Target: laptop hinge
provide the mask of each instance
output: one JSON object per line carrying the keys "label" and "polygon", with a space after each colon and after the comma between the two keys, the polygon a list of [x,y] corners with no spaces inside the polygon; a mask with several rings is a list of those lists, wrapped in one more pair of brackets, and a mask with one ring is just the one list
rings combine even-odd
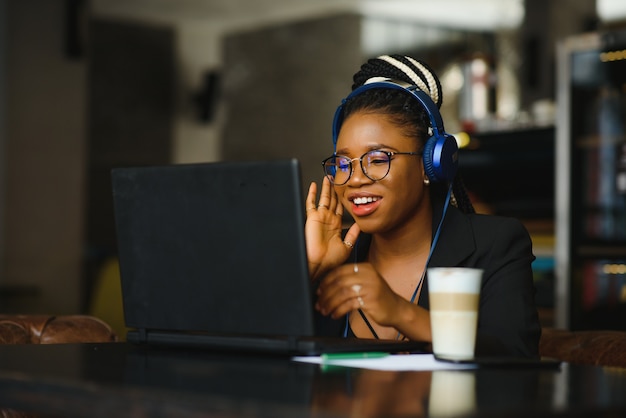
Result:
{"label": "laptop hinge", "polygon": [[298,337],[294,336],[287,336],[287,340],[288,350],[292,352],[296,352],[298,349]]}
{"label": "laptop hinge", "polygon": [[148,338],[147,331],[145,328],[139,328],[138,330],[137,328],[138,334],[138,342],[141,343],[147,343]]}

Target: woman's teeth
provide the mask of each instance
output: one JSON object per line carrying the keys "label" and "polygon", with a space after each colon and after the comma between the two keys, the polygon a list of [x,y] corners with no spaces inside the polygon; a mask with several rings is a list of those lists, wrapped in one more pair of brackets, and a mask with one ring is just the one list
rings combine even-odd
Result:
{"label": "woman's teeth", "polygon": [[353,200],[353,202],[354,204],[359,205],[370,203],[377,201],[379,199],[376,197],[358,197]]}

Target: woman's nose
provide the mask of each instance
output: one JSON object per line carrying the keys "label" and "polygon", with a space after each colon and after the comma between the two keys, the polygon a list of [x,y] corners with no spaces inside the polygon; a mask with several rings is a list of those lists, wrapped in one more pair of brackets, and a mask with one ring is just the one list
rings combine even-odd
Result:
{"label": "woman's nose", "polygon": [[358,160],[353,162],[353,171],[348,183],[356,184],[360,184],[371,183],[372,181],[365,173],[365,171],[360,160]]}

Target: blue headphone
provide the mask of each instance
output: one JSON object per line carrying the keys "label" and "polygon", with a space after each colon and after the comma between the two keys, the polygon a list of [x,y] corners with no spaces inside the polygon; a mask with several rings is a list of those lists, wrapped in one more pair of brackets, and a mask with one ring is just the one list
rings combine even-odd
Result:
{"label": "blue headphone", "polygon": [[425,142],[423,153],[423,160],[425,171],[431,182],[453,181],[458,167],[458,147],[456,139],[451,135],[445,132],[441,115],[438,108],[429,95],[424,92],[414,85],[400,81],[389,80],[367,82],[353,91],[344,99],[335,112],[332,131],[334,147],[336,147],[339,131],[343,122],[343,109],[346,102],[350,99],[370,89],[379,88],[395,89],[405,91],[419,101],[429,116],[433,135]]}

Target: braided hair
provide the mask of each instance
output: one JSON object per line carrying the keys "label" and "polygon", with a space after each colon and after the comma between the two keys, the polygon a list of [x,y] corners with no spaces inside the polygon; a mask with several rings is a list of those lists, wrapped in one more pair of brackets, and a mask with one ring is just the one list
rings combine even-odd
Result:
{"label": "braided hair", "polygon": [[[395,125],[403,129],[405,135],[421,139],[423,147],[426,138],[431,136],[431,125],[429,115],[422,105],[408,94],[399,90],[389,89],[371,89],[348,100],[343,107],[344,118],[358,111],[373,111],[387,115]],[[353,77],[352,91],[369,81],[388,79],[406,82],[415,85],[430,96],[439,109],[443,100],[442,89],[439,79],[429,66],[423,62],[407,56],[394,55],[384,55],[368,60]],[[465,213],[471,213],[475,212],[460,175],[457,173],[452,183],[452,190],[451,203]],[[443,189],[434,185],[430,192],[439,195]]]}

